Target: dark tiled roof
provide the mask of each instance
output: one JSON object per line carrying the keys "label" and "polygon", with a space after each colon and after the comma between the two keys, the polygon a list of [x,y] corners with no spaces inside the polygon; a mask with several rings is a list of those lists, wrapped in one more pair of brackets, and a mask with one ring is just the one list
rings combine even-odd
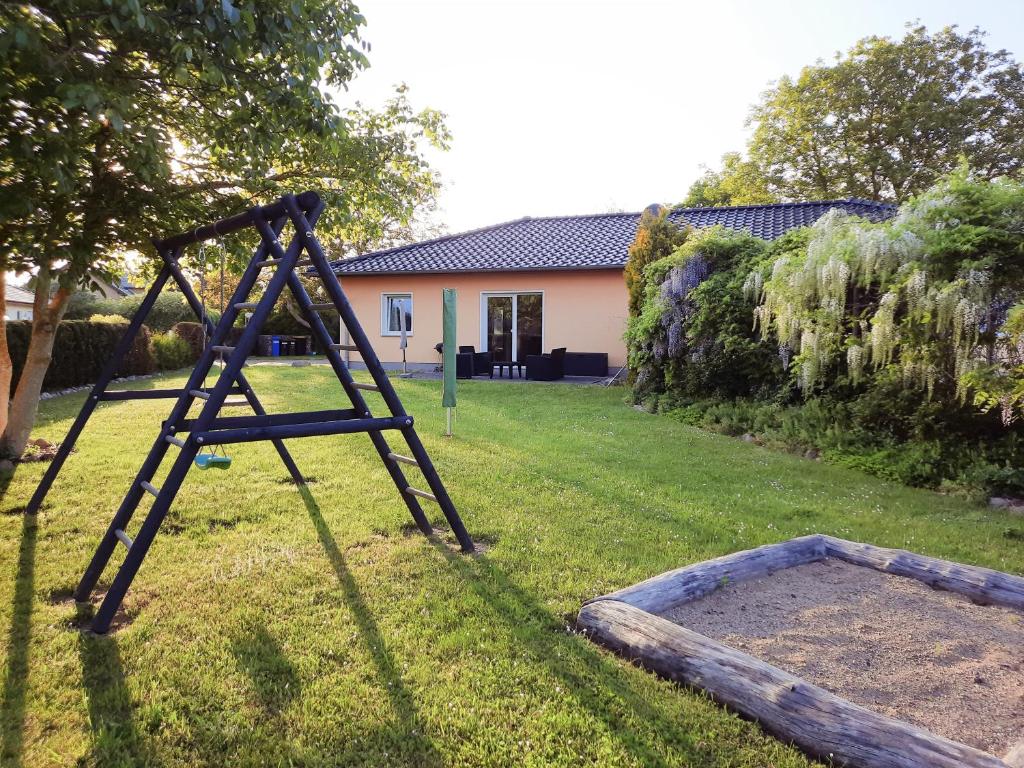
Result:
{"label": "dark tiled roof", "polygon": [[[633,242],[640,213],[610,213],[596,215],[526,218],[333,262],[337,274],[364,274],[447,273],[469,271],[567,270],[622,268],[626,263],[628,246]],[[835,208],[876,221],[891,217],[896,212],[894,206],[860,200],[833,201],[710,208],[676,208],[668,215],[672,221],[700,228],[716,225],[747,231],[763,239],[774,239],[790,229],[811,224],[830,209]]]}

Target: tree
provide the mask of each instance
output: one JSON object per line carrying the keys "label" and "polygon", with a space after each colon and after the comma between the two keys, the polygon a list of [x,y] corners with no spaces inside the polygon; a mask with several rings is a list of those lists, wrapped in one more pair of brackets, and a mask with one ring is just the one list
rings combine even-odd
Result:
{"label": "tree", "polygon": [[[33,332],[26,365],[7,415],[11,362],[0,340],[0,451],[16,457],[22,452],[34,419],[42,378],[49,363],[55,330],[72,291],[96,275],[115,275],[119,250],[149,251],[149,237],[227,216],[288,191],[319,190],[329,205],[318,227],[327,239],[356,240],[392,222],[409,221],[417,207],[433,198],[438,183],[419,150],[424,142],[445,148],[448,137],[441,112],[411,110],[403,86],[381,112],[341,107],[333,97],[367,63],[359,31],[365,20],[348,0],[305,0],[271,5],[245,0],[140,3],[135,0],[108,0],[103,4],[74,0],[63,3],[1,4],[0,15],[0,271],[32,272],[36,299]],[[236,257],[251,246],[239,235],[224,242]]]}
{"label": "tree", "polygon": [[732,152],[722,155],[722,170],[714,171],[705,167],[703,176],[692,184],[686,197],[680,205],[686,207],[711,207],[766,204],[779,202],[779,198],[769,190],[762,170],[754,161],[744,159],[739,152]]}
{"label": "tree", "polygon": [[984,33],[977,29],[962,34],[954,25],[931,34],[923,26],[909,26],[902,39],[866,37],[830,64],[820,63],[803,69],[796,79],[784,77],[764,93],[748,119],[754,128],[744,161],[730,154],[720,173],[707,175],[692,187],[691,196],[734,201],[728,194],[731,187],[763,189],[768,198],[784,200],[858,198],[899,203],[925,191],[942,176],[955,170],[964,157],[979,178],[1020,177],[1024,168],[1024,70],[1005,50],[991,51],[985,46]]}
{"label": "tree", "polygon": [[651,205],[642,214],[638,226],[634,242],[629,246],[628,257],[624,272],[629,301],[629,313],[632,318],[641,312],[645,287],[645,268],[650,264],[669,255],[684,242],[687,232],[681,229],[667,219],[668,210],[661,205]]}

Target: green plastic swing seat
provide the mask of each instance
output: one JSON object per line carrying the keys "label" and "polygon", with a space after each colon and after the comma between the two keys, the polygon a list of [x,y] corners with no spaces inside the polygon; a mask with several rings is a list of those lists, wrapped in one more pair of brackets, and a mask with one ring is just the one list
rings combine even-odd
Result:
{"label": "green plastic swing seat", "polygon": [[202,454],[195,457],[194,462],[195,466],[202,470],[214,468],[227,470],[226,469],[230,468],[231,462],[231,457],[227,456],[212,454]]}

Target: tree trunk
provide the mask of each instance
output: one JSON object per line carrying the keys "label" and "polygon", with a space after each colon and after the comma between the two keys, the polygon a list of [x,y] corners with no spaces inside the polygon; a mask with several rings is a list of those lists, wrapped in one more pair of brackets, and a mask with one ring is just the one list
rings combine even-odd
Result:
{"label": "tree trunk", "polygon": [[10,403],[9,416],[0,441],[0,456],[15,459],[23,454],[36,418],[43,381],[51,361],[53,347],[57,329],[70,297],[70,291],[60,287],[51,298],[48,293],[52,282],[51,274],[41,269],[36,281],[31,336],[25,362],[13,399]]}
{"label": "tree trunk", "polygon": [[13,371],[13,367],[10,357],[6,333],[6,303],[5,299],[6,293],[6,269],[0,269],[0,436],[5,431],[8,421],[11,382]]}

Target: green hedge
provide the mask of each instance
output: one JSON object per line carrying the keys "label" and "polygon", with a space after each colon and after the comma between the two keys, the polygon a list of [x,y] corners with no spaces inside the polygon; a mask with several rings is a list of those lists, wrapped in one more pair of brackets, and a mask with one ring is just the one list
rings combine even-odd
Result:
{"label": "green hedge", "polygon": [[189,366],[194,362],[191,348],[188,342],[172,330],[158,335],[153,338],[153,347],[157,365],[160,370],[175,370]]}
{"label": "green hedge", "polygon": [[[78,292],[71,297],[64,317],[69,320],[86,319],[95,314],[106,315],[118,315],[128,320],[136,313],[144,298],[144,294],[114,299],[104,299],[86,292]],[[191,310],[180,292],[167,290],[159,296],[145,321],[154,333],[161,333],[170,330],[179,322],[196,322],[197,318]],[[211,321],[216,322],[219,316],[217,311],[208,311]]]}
{"label": "green hedge", "polygon": [[[51,362],[44,379],[43,391],[79,386],[95,382],[126,328],[126,324],[72,320],[63,322],[58,326]],[[32,325],[30,321],[10,321],[6,323],[8,345],[13,368],[12,393],[16,387],[23,368],[30,340]],[[143,326],[117,375],[145,375],[155,371],[148,327]]]}

